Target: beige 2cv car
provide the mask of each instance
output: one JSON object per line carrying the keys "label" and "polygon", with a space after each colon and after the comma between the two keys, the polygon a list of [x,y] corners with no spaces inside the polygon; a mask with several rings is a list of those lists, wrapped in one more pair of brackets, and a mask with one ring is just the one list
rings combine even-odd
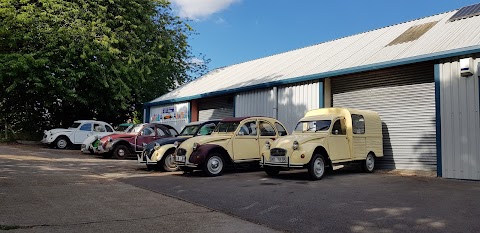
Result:
{"label": "beige 2cv car", "polygon": [[364,171],[369,172],[373,172],[375,167],[375,158],[383,156],[382,131],[382,126],[380,118],[377,112],[361,110],[338,108],[325,108],[308,111],[306,114],[298,123],[292,135],[280,138],[272,143],[266,141],[262,156],[261,164],[268,175],[273,176],[277,175],[280,170],[286,170],[294,168],[307,168],[309,176],[314,180],[321,179],[324,175],[326,170],[333,171],[333,164],[351,163],[354,162],[361,163]]}
{"label": "beige 2cv car", "polygon": [[226,118],[220,121],[211,135],[207,136],[201,136],[190,138],[179,145],[175,152],[175,160],[178,167],[185,172],[190,172],[196,169],[203,170],[207,176],[220,176],[226,167],[234,167],[237,165],[252,164],[258,166],[260,159],[260,154],[266,142],[271,142],[281,136],[289,134],[282,123],[275,119],[267,117],[237,117],[235,118]]}

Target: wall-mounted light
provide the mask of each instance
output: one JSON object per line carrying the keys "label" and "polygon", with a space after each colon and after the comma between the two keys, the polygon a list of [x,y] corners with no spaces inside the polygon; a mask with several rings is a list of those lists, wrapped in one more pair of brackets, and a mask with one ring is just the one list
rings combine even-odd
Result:
{"label": "wall-mounted light", "polygon": [[472,76],[474,72],[474,63],[473,58],[463,58],[461,59],[460,60],[460,74],[463,78],[464,77]]}

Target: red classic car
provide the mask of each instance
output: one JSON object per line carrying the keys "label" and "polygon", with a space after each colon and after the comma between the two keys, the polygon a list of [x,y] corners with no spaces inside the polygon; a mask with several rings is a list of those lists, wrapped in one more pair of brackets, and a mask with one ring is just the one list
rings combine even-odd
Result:
{"label": "red classic car", "polygon": [[134,155],[143,151],[144,146],[153,141],[162,138],[173,137],[178,135],[178,132],[171,126],[158,123],[150,123],[146,124],[137,124],[128,131],[124,133],[117,133],[106,136],[100,139],[99,145],[97,148],[96,152],[105,158],[109,158],[113,157],[117,159],[124,159],[131,155]]}

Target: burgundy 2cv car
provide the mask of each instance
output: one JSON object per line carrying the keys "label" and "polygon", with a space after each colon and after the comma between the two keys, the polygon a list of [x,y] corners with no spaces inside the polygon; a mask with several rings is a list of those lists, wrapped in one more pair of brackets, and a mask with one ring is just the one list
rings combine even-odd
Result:
{"label": "burgundy 2cv car", "polygon": [[117,159],[123,159],[141,152],[143,151],[144,146],[153,141],[162,138],[173,137],[178,135],[178,132],[172,126],[156,123],[150,123],[146,124],[140,124],[136,125],[126,132],[113,134],[101,138],[97,148],[96,153],[101,154],[105,158],[109,158],[113,157]]}

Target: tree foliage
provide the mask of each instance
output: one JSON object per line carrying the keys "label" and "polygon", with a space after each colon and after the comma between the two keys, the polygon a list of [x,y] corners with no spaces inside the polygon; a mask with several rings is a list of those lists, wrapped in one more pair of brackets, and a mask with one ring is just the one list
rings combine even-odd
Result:
{"label": "tree foliage", "polygon": [[132,112],[141,110],[143,103],[161,95],[190,79],[192,74],[197,75],[206,71],[205,64],[191,63],[192,54],[187,39],[193,32],[192,28],[184,21],[173,15],[168,1],[163,0],[1,0],[0,5],[0,90],[0,118],[20,129],[38,130],[59,125],[66,125],[77,119],[97,119],[115,123],[119,123],[133,116]]}

